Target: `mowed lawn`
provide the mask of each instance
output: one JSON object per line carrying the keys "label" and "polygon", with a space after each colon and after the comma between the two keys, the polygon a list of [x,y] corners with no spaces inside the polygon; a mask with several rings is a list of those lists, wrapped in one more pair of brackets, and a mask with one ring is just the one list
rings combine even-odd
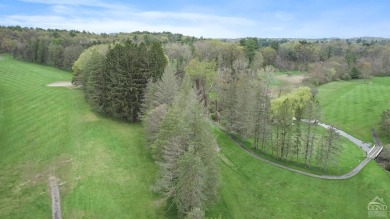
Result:
{"label": "mowed lawn", "polygon": [[322,116],[321,120],[327,123],[332,124],[350,134],[366,142],[374,142],[370,131],[373,127],[377,132],[383,143],[390,143],[390,139],[381,133],[379,129],[379,124],[382,112],[390,106],[390,77],[375,77],[370,80],[371,83],[360,80],[332,82],[319,87],[319,92],[318,96],[322,110]]}
{"label": "mowed lawn", "polygon": [[[172,209],[166,213],[167,207],[158,205],[158,197],[149,190],[155,179],[158,169],[145,149],[141,125],[124,123],[99,116],[93,113],[85,102],[81,90],[45,86],[52,81],[70,80],[70,74],[51,68],[16,61],[10,58],[2,58],[0,65],[0,218],[51,218],[50,201],[47,182],[49,174],[58,176],[62,198],[63,218],[173,218]],[[390,174],[371,161],[365,169],[356,176],[348,180],[338,181],[315,179],[280,169],[255,159],[244,152],[239,148],[219,130],[214,130],[221,150],[219,163],[221,179],[220,196],[216,204],[210,207],[205,216],[211,218],[367,218],[367,204],[376,196],[383,198],[386,203],[390,204]]]}
{"label": "mowed lawn", "polygon": [[[347,180],[327,180],[312,178],[278,168],[255,159],[238,148],[228,137],[219,130],[215,130],[220,150],[221,181],[220,199],[214,208],[208,212],[210,217],[217,218],[221,216],[225,218],[336,218],[368,218],[367,204],[377,196],[383,198],[385,203],[390,203],[390,173],[379,167],[375,161],[371,161],[362,171],[355,176]],[[386,213],[390,216],[390,212]]]}
{"label": "mowed lawn", "polygon": [[20,62],[4,56],[0,60],[0,218],[51,218],[51,200],[48,188],[48,179],[50,174],[59,178],[63,214],[63,218],[155,218],[163,215],[164,209],[155,205],[156,197],[149,189],[155,179],[157,171],[157,167],[144,149],[142,126],[138,124],[133,125],[104,118],[91,112],[89,106],[85,103],[81,90],[58,87],[46,87],[47,84],[56,81],[71,80],[71,74],[52,68]]}

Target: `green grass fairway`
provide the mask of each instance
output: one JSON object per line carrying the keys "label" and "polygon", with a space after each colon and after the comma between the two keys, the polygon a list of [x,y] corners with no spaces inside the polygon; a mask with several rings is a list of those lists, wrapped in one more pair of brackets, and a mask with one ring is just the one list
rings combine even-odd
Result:
{"label": "green grass fairway", "polygon": [[326,123],[332,124],[344,131],[364,141],[373,142],[370,132],[371,128],[375,128],[383,143],[390,143],[389,139],[379,132],[379,123],[382,112],[389,107],[390,101],[390,77],[376,77],[369,80],[373,83],[365,83],[361,80],[333,82],[319,87],[319,92],[318,96],[322,109],[322,116],[321,120]]}
{"label": "green grass fairway", "polygon": [[290,172],[254,159],[239,148],[225,135],[220,130],[215,130],[218,142],[221,148],[220,155],[221,159],[220,164],[222,178],[219,203],[209,212],[210,217],[216,218],[220,216],[224,218],[343,218],[368,218],[367,204],[376,196],[383,198],[386,203],[390,203],[390,174],[378,166],[375,161],[371,161],[360,173],[348,180],[327,180],[317,179]]}
{"label": "green grass fairway", "polygon": [[53,174],[60,178],[63,218],[155,218],[163,214],[163,209],[158,209],[154,203],[156,197],[150,192],[149,188],[156,176],[157,167],[144,149],[142,126],[123,123],[100,117],[91,112],[84,100],[81,90],[57,87],[49,87],[45,85],[51,82],[71,79],[71,74],[51,68],[17,61],[7,57],[0,60],[0,218],[51,218],[51,212],[50,205],[51,201],[48,191],[48,175]]}
{"label": "green grass fairway", "polygon": [[[93,218],[173,218],[172,210],[165,214],[166,207],[157,205],[158,197],[149,190],[155,179],[158,169],[144,147],[142,126],[115,121],[94,114],[84,101],[81,90],[57,87],[46,87],[47,83],[71,79],[71,74],[56,69],[20,62],[7,57],[0,60],[0,218],[51,218],[50,199],[48,191],[48,175],[53,174],[59,178],[63,215],[63,219]],[[205,214],[211,218],[367,218],[367,205],[376,195],[382,198],[390,206],[390,174],[379,167],[375,162],[371,162],[356,176],[348,180],[338,181],[315,179],[280,169],[257,160],[244,152],[239,148],[219,130],[214,130],[221,149],[219,162],[221,179],[220,198]]]}

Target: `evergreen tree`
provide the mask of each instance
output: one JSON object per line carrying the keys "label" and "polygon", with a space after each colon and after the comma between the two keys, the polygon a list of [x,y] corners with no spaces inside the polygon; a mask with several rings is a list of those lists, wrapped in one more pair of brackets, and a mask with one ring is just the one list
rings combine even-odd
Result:
{"label": "evergreen tree", "polygon": [[179,211],[182,213],[186,213],[191,211],[191,209],[195,208],[204,209],[204,205],[206,200],[206,197],[204,193],[206,173],[204,164],[202,162],[200,157],[195,153],[194,149],[191,145],[188,151],[183,154],[180,159],[178,165],[178,170],[177,193],[174,199]]}
{"label": "evergreen tree", "polygon": [[208,124],[205,118],[204,109],[200,103],[195,93],[191,88],[188,76],[184,81],[180,93],[172,106],[166,114],[161,123],[160,130],[154,144],[154,153],[160,167],[160,176],[156,183],[155,189],[165,198],[172,198],[181,213],[186,214],[196,208],[203,209],[216,198],[218,185],[217,150],[217,145],[213,135],[208,128]]}
{"label": "evergreen tree", "polygon": [[155,42],[143,43],[139,45],[135,44],[130,41],[127,41],[122,44],[117,44],[107,52],[105,66],[105,74],[109,80],[106,80],[105,89],[107,92],[106,105],[103,109],[103,112],[116,118],[132,121],[138,121],[145,89],[149,79],[156,80],[162,76],[167,61],[160,44]]}
{"label": "evergreen tree", "polygon": [[145,125],[147,136],[148,143],[153,144],[155,139],[157,138],[158,131],[160,130],[160,125],[168,109],[173,103],[176,97],[178,92],[179,86],[175,73],[174,69],[172,65],[169,65],[166,69],[161,79],[155,82],[149,80],[142,105],[143,120]]}
{"label": "evergreen tree", "polygon": [[105,102],[104,96],[105,98],[105,84],[104,73],[103,68],[104,70],[105,57],[97,51],[93,51],[86,65],[83,76],[83,84],[82,88],[83,88],[86,99],[93,107],[93,108],[99,112],[102,112],[102,107]]}

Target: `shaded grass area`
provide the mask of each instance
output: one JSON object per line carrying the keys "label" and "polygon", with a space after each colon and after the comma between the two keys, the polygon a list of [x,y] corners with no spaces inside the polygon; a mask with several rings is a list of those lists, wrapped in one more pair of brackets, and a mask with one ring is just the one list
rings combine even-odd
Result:
{"label": "shaded grass area", "polygon": [[63,218],[154,218],[164,215],[162,208],[155,205],[156,196],[150,192],[150,187],[156,176],[157,168],[144,147],[144,137],[141,125],[124,123],[104,118],[91,112],[89,107],[85,102],[80,90],[54,87],[47,87],[46,84],[56,81],[71,80],[71,74],[52,68],[20,62],[7,57],[0,60],[0,196],[0,218],[51,218],[50,199],[47,182],[49,175],[54,175],[59,178],[62,203]]}
{"label": "shaded grass area", "polygon": [[375,161],[371,161],[360,173],[348,180],[330,180],[316,179],[281,169],[255,159],[243,152],[223,133],[219,129],[214,129],[221,150],[219,155],[224,158],[220,160],[221,180],[220,198],[216,205],[207,213],[210,217],[235,218],[367,218],[367,204],[376,196],[383,198],[386,203],[390,202],[390,174],[378,166]]}
{"label": "shaded grass area", "polygon": [[375,128],[379,137],[383,143],[390,143],[390,139],[380,132],[379,125],[381,115],[383,111],[389,107],[390,103],[390,77],[374,77],[369,81],[373,83],[364,82],[361,80],[346,81],[332,82],[319,87],[319,92],[318,97],[322,110],[322,116],[321,121],[334,125],[340,129],[366,142],[373,142],[373,140],[370,132],[371,128]]}

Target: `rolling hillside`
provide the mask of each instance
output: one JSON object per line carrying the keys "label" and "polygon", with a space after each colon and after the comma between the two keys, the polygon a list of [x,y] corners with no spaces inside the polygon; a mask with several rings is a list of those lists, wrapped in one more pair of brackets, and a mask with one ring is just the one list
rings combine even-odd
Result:
{"label": "rolling hillside", "polygon": [[[81,90],[58,87],[46,87],[49,82],[70,80],[71,74],[56,69],[17,61],[9,57],[2,57],[0,63],[0,218],[49,218],[51,214],[48,187],[48,176],[53,175],[59,178],[62,202],[63,218],[173,218],[175,209],[165,205],[158,202],[158,196],[150,191],[158,169],[145,148],[142,126],[138,124],[130,124],[105,118],[92,112],[84,101]],[[363,218],[367,216],[367,204],[377,196],[383,198],[386,203],[390,204],[390,174],[371,161],[366,168],[356,176],[348,180],[338,181],[316,179],[283,170],[257,160],[245,153],[220,131],[215,128],[215,134],[221,149],[219,162],[221,179],[220,198],[206,213],[207,217],[218,218]]]}

